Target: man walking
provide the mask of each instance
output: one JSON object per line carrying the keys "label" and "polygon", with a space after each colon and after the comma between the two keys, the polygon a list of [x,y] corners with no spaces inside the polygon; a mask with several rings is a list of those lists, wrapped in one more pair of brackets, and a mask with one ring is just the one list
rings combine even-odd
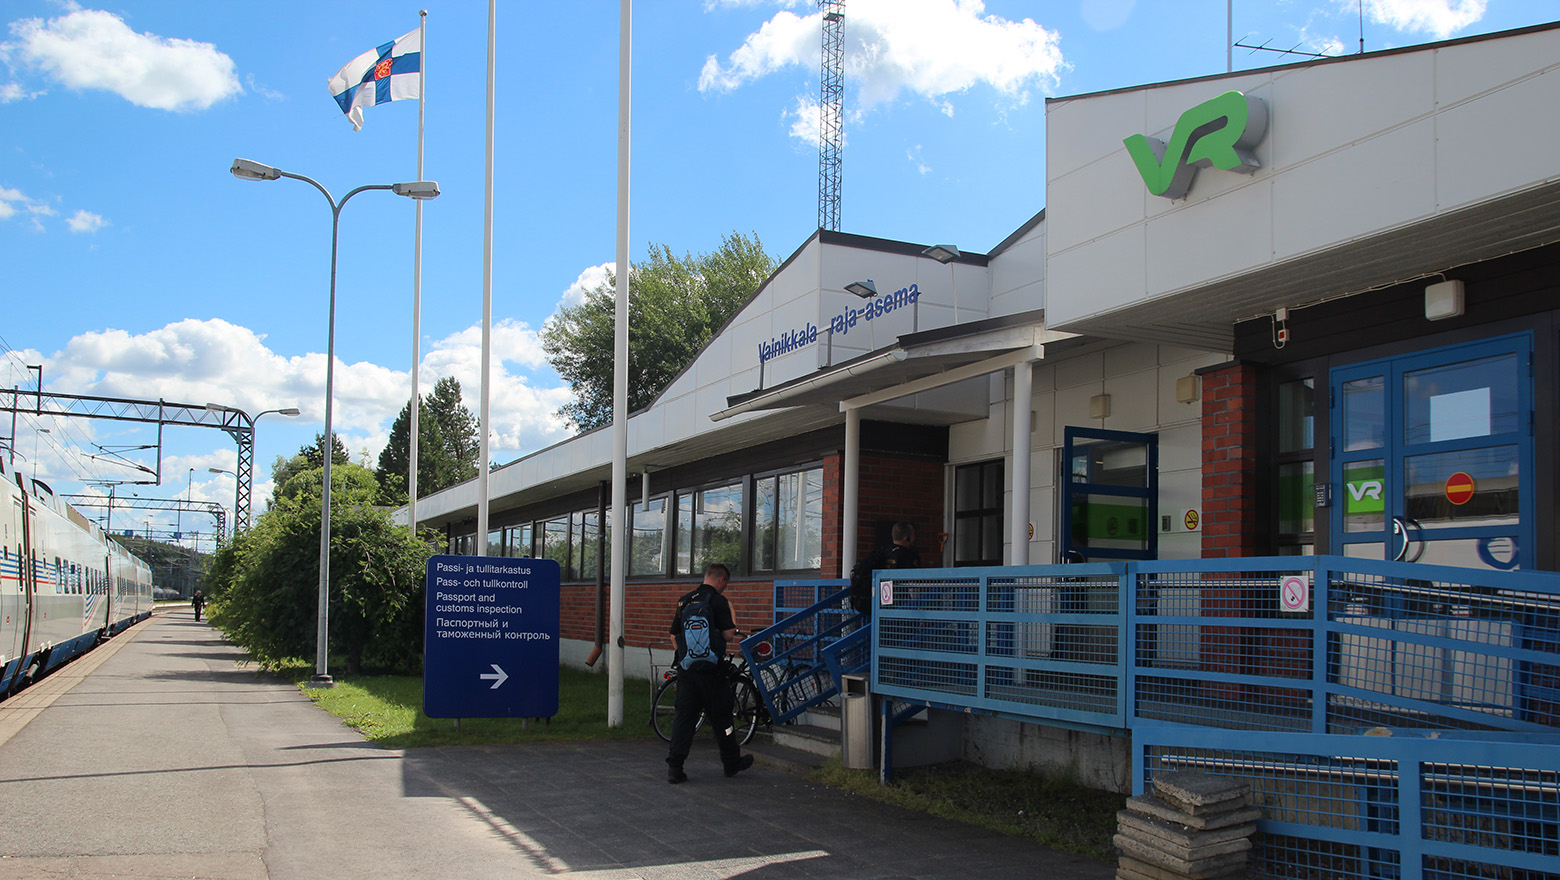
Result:
{"label": "man walking", "polygon": [[729,570],[725,564],[713,563],[706,570],[703,584],[680,599],[669,630],[676,642],[679,669],[670,748],[666,759],[668,783],[677,784],[688,780],[683,766],[691,748],[695,728],[702,713],[712,728],[726,776],[731,777],[752,766],[754,756],[741,754],[733,726],[733,686],[723,669],[727,641],[735,639],[737,632],[729,603],[723,595],[729,580]]}

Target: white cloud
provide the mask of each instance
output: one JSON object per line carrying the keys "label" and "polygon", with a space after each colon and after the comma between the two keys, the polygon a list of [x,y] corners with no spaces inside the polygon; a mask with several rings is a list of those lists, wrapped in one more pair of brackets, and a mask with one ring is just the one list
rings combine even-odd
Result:
{"label": "white cloud", "polygon": [[[323,424],[325,356],[316,352],[287,357],[269,350],[260,334],[220,319],[187,319],[136,336],[120,329],[86,333],[71,339],[63,350],[44,360],[51,388],[59,392],[134,399],[153,397],[196,405],[211,401],[253,412],[292,406],[302,409],[302,421]],[[490,398],[493,428],[499,439],[492,452],[502,461],[563,440],[571,434],[555,414],[570,397],[566,386],[538,383],[525,373],[547,365],[535,332],[522,322],[502,321],[493,327],[493,393]],[[335,372],[333,430],[342,436],[355,460],[365,448],[374,458],[387,442],[389,427],[411,394],[409,372],[364,362],[349,364],[337,361]],[[439,378],[451,374],[461,382],[466,406],[476,413],[480,390],[480,328],[472,327],[434,342],[420,369],[421,392],[427,394]],[[542,382],[558,382],[544,370]]]}
{"label": "white cloud", "polygon": [[[981,0],[851,0],[845,30],[845,73],[854,112],[894,101],[905,91],[929,100],[951,116],[951,95],[964,93],[978,85],[987,85],[1007,99],[1023,103],[1032,89],[1053,87],[1064,64],[1058,34],[1028,19],[1013,21],[986,13]],[[777,12],[721,63],[717,56],[709,56],[700,74],[700,91],[731,91],[766,75],[793,66],[816,72],[820,57],[820,12],[802,18],[789,11]],[[816,135],[816,101],[803,98],[793,109],[792,136]]]}
{"label": "white cloud", "polygon": [[110,91],[139,106],[175,111],[203,110],[220,101],[243,93],[232,59],[211,44],[132,31],[120,17],[102,10],[75,9],[63,16],[46,21],[35,17],[11,23],[14,41],[0,45],[4,57],[40,71],[73,90],[93,89]]}
{"label": "white cloud", "polygon": [[915,166],[918,173],[924,176],[932,170],[930,166],[924,159],[922,145],[918,144],[906,150],[907,159]]}
{"label": "white cloud", "polygon": [[[1371,20],[1404,32],[1426,32],[1438,38],[1445,38],[1482,19],[1486,10],[1487,0],[1365,0],[1365,9]],[[1359,8],[1353,0],[1345,4],[1351,11]]]}
{"label": "white cloud", "polygon": [[9,83],[0,83],[0,104],[8,103],[35,98],[43,94],[43,91],[29,91],[19,83],[11,82]]}
{"label": "white cloud", "polygon": [[18,209],[18,205],[24,207],[31,201],[18,190],[0,187],[0,220],[4,220],[14,216]]}
{"label": "white cloud", "polygon": [[611,273],[615,272],[616,262],[612,261],[589,267],[582,271],[576,280],[564,293],[557,308],[577,306],[584,302],[586,293],[606,283]]}
{"label": "white cloud", "polygon": [[94,233],[107,224],[106,220],[100,215],[83,210],[79,210],[66,221],[72,233]]}

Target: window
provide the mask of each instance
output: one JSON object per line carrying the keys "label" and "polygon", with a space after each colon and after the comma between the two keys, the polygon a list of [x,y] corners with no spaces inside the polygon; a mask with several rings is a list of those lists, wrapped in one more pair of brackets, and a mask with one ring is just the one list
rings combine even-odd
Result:
{"label": "window", "polygon": [[734,569],[740,569],[742,529],[742,488],[740,482],[678,494],[676,513],[676,565],[674,574],[699,575],[711,563],[722,562]]}
{"label": "window", "polygon": [[569,550],[570,516],[564,515],[538,524],[541,531],[541,549],[540,556],[558,562],[562,580],[567,581],[572,580],[572,570],[569,563]]}
{"label": "window", "polygon": [[519,558],[531,557],[533,550],[533,527],[531,523],[525,523],[520,525],[508,527],[505,531],[505,556]]}
{"label": "window", "polygon": [[762,477],[754,481],[752,568],[756,571],[772,571],[816,569],[821,568],[823,516],[822,512],[823,478],[821,467],[808,470]]}
{"label": "window", "polygon": [[[1315,391],[1312,377],[1279,383],[1277,390],[1277,432],[1275,449],[1277,512],[1275,551],[1278,555],[1309,555],[1314,553],[1315,512]],[[1371,389],[1362,384],[1351,390],[1348,405],[1357,411],[1368,404],[1379,412],[1379,389]],[[1369,438],[1363,435],[1350,440],[1367,447],[1371,445]]]}
{"label": "window", "polygon": [[954,566],[990,566],[1002,564],[1003,528],[1003,462],[997,461],[958,467],[955,472],[954,513]]}
{"label": "window", "polygon": [[651,499],[647,506],[636,501],[631,504],[630,547],[629,575],[660,575],[666,572],[665,544],[667,498]]}
{"label": "window", "polygon": [[574,568],[575,578],[579,580],[594,581],[597,575],[600,530],[599,513],[594,510],[575,512],[571,517],[571,554],[575,562]]}

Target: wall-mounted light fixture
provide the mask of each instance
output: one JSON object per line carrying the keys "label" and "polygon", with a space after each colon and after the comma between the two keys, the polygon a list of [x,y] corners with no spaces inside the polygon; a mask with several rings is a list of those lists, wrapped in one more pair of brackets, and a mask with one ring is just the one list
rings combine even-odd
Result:
{"label": "wall-mounted light fixture", "polygon": [[1176,380],[1176,398],[1179,403],[1189,404],[1199,400],[1199,384],[1197,375],[1193,374]]}
{"label": "wall-mounted light fixture", "polygon": [[1460,316],[1464,314],[1464,304],[1465,286],[1462,280],[1445,280],[1425,287],[1425,316],[1427,320],[1436,321]]}
{"label": "wall-mounted light fixture", "polygon": [[1111,412],[1111,395],[1107,394],[1102,394],[1090,398],[1089,403],[1089,417],[1095,419],[1104,419],[1109,417]]}
{"label": "wall-mounted light fixture", "polygon": [[845,291],[864,299],[870,299],[877,296],[877,290],[874,282],[870,279],[863,281],[855,281],[845,285]]}

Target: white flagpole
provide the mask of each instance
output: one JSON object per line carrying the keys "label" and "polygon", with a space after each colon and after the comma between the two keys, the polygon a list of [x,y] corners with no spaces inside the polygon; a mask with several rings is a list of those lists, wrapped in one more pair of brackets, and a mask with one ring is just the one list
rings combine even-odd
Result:
{"label": "white flagpole", "polygon": [[631,109],[631,34],[632,0],[621,0],[618,144],[618,212],[616,228],[616,286],[614,386],[611,534],[612,565],[609,604],[608,727],[621,727],[624,723],[624,670],[625,576],[627,561],[626,497],[628,308],[629,298],[629,204]]}
{"label": "white flagpole", "polygon": [[[414,260],[414,293],[412,313],[412,334],[411,397],[409,431],[409,502],[408,507],[409,523],[415,533],[417,529],[416,507],[418,494],[420,388],[419,384],[420,350],[420,300],[423,200],[416,201]],[[417,181],[424,179],[424,161],[425,81],[427,56],[426,27],[427,10],[420,10],[419,86],[419,127],[417,157]]]}
{"label": "white flagpole", "polygon": [[495,70],[496,48],[495,32],[496,18],[496,0],[489,0],[487,90],[486,107],[485,208],[485,221],[483,255],[483,307],[482,311],[479,426],[478,489],[476,555],[487,556],[487,543],[489,508],[489,475],[487,463],[489,458],[491,326],[492,312],[492,275],[494,188]]}

